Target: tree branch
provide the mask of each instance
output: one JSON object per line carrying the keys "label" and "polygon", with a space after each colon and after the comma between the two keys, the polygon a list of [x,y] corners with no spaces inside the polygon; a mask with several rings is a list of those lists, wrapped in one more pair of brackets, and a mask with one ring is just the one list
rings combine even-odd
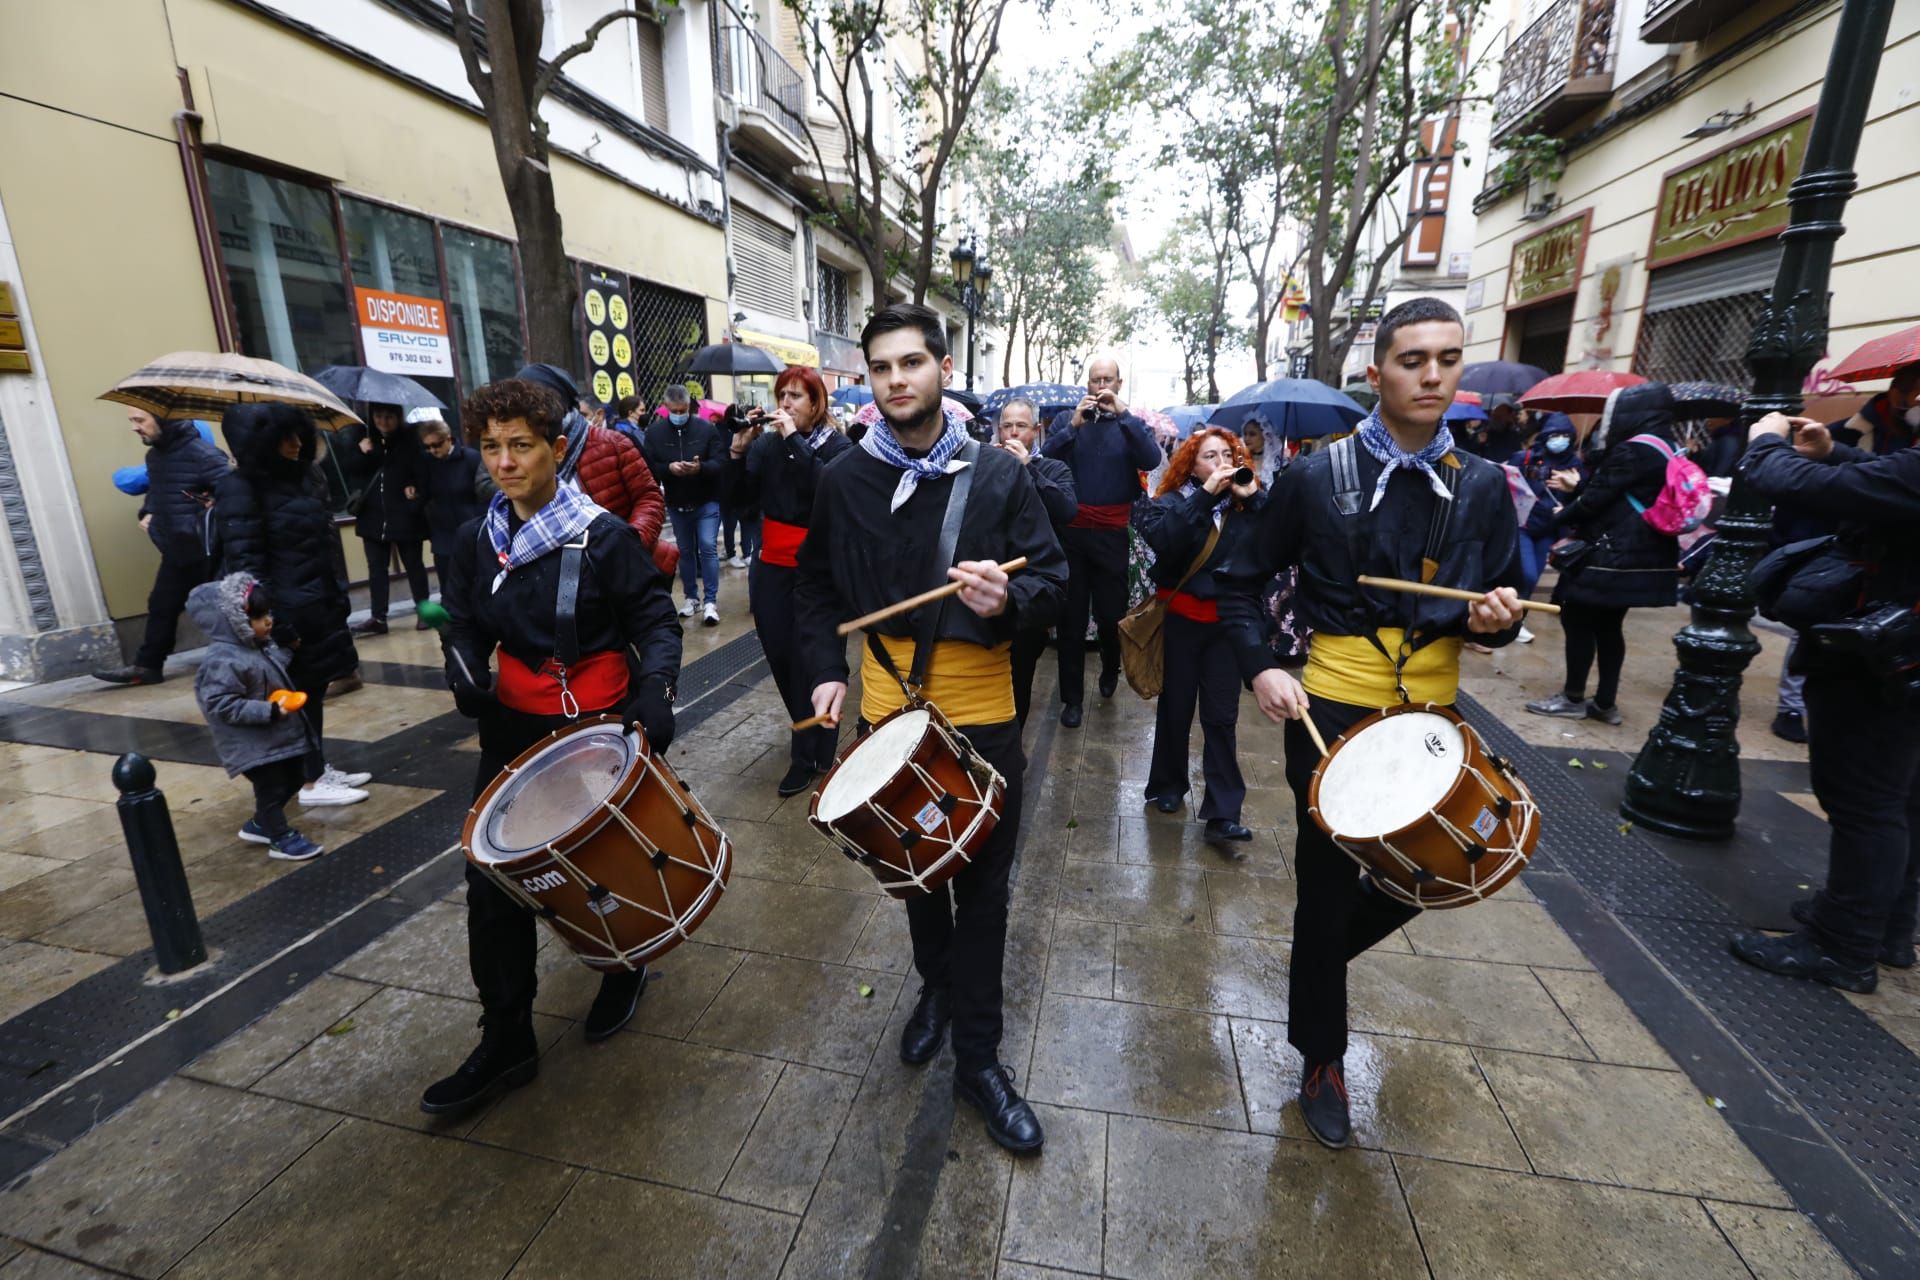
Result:
{"label": "tree branch", "polygon": [[455,43],[463,63],[469,84],[477,96],[484,111],[490,115],[493,107],[492,83],[490,74],[483,68],[466,0],[449,0]]}
{"label": "tree branch", "polygon": [[614,10],[600,17],[590,24],[580,40],[562,50],[534,76],[531,89],[531,103],[536,105],[542,100],[554,81],[571,61],[593,50],[601,33],[615,22],[627,20],[656,20],[658,15],[650,6],[646,13],[637,8]]}

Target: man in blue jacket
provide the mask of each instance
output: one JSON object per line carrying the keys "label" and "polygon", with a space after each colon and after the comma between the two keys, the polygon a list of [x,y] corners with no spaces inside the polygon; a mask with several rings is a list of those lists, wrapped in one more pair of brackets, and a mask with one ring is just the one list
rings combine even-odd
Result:
{"label": "man in blue jacket", "polygon": [[1097,626],[1101,657],[1100,692],[1110,699],[1117,687],[1119,672],[1118,622],[1127,607],[1128,525],[1133,505],[1144,492],[1141,475],[1157,467],[1164,456],[1146,426],[1120,398],[1122,379],[1117,358],[1101,354],[1087,365],[1088,394],[1076,408],[1056,415],[1040,456],[1061,459],[1072,469],[1079,510],[1060,535],[1071,575],[1058,633],[1060,724],[1071,729],[1083,723],[1085,634],[1090,612]]}
{"label": "man in blue jacket", "polygon": [[149,597],[144,638],[130,666],[93,672],[96,679],[120,685],[160,684],[164,662],[175,646],[179,617],[193,588],[212,579],[216,560],[211,512],[214,488],[230,469],[227,456],[205,440],[191,420],[161,421],[142,409],[129,409],[128,421],[147,450],[148,486],[139,514],[140,525],[162,556]]}

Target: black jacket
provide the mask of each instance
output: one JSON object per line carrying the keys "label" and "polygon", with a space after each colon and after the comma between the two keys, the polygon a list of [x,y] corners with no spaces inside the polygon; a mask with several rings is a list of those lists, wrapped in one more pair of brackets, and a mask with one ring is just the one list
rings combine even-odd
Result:
{"label": "black jacket", "polygon": [[1652,435],[1672,446],[1673,400],[1665,384],[1649,383],[1624,389],[1615,396],[1601,427],[1605,446],[1592,473],[1555,517],[1557,530],[1593,544],[1586,562],[1572,572],[1563,572],[1554,592],[1555,601],[1602,607],[1661,607],[1676,604],[1679,578],[1678,539],[1653,529],[1634,505],[1651,506],[1665,485],[1667,456],[1649,445],[1627,442],[1636,435]]}
{"label": "black jacket", "polygon": [[[356,520],[355,533],[364,540],[391,542],[418,542],[426,536],[427,528],[424,512],[424,463],[430,460],[413,426],[403,423],[388,436],[369,426],[357,439],[341,439],[338,444],[345,467],[361,481],[364,496]],[[372,441],[371,453],[360,449],[360,439]],[[411,500],[405,496],[407,488],[414,488],[417,496]]]}
{"label": "black jacket", "polygon": [[425,514],[435,560],[446,560],[460,526],[480,513],[485,506],[476,493],[477,476],[482,469],[479,453],[472,446],[455,443],[445,458],[438,458],[424,450],[421,458],[422,478],[419,488],[425,502]]}
{"label": "black jacket", "polygon": [[[1213,573],[1222,623],[1230,627],[1242,674],[1247,681],[1277,663],[1266,641],[1267,616],[1261,595],[1274,574],[1291,567],[1299,568],[1298,616],[1313,632],[1362,637],[1387,626],[1421,632],[1422,641],[1467,634],[1465,603],[1358,586],[1357,575],[1419,580],[1437,497],[1424,473],[1400,468],[1393,473],[1379,507],[1369,507],[1383,465],[1355,442],[1362,511],[1343,517],[1335,507],[1330,451],[1324,448],[1296,460],[1279,476],[1253,530]],[[1461,465],[1435,584],[1477,591],[1522,586],[1515,509],[1502,468],[1456,449],[1451,457]],[[1518,634],[1517,627],[1472,638],[1492,648],[1507,644]]]}
{"label": "black jacket", "polygon": [[1077,515],[1079,506],[1075,478],[1071,467],[1061,460],[1036,454],[1030,457],[1025,469],[1056,532],[1068,526]]}
{"label": "black jacket", "polygon": [[323,478],[314,464],[317,442],[310,423],[304,432],[298,461],[280,458],[273,435],[251,428],[246,414],[230,411],[222,427],[240,465],[218,485],[215,508],[223,559],[222,574],[245,570],[265,585],[275,618],[274,640],[292,652],[290,668],[297,681],[307,684],[343,676],[359,664],[348,624],[350,607],[347,583],[337,568],[334,553],[336,535]]}
{"label": "black jacket", "polygon": [[[646,462],[663,490],[666,505],[673,509],[691,509],[719,500],[723,473],[730,454],[730,443],[714,424],[694,414],[682,425],[676,426],[666,418],[658,418],[647,428],[643,453]],[[699,472],[689,475],[674,475],[670,469],[670,463],[695,460],[700,460]]]}
{"label": "black jacket", "polygon": [[1791,500],[1797,511],[1836,521],[1839,537],[1850,558],[1871,565],[1865,581],[1865,602],[1920,605],[1920,447],[1902,448],[1879,456],[1848,445],[1836,445],[1828,459],[1819,463],[1801,457],[1782,439],[1767,436],[1748,448],[1739,466],[1756,491],[1776,501]]}
{"label": "black jacket", "polygon": [[1139,473],[1151,471],[1166,459],[1164,453],[1142,420],[1131,414],[1094,420],[1078,428],[1072,426],[1073,411],[1064,411],[1053,420],[1040,453],[1066,462],[1073,469],[1080,502],[1086,505],[1111,505],[1134,502],[1143,494]]}
{"label": "black jacket", "polygon": [[[945,567],[931,563],[953,476],[922,480],[898,512],[888,510],[901,473],[863,449],[849,449],[822,471],[809,530],[798,557],[796,591],[798,666],[810,689],[823,682],[847,680],[846,643],[834,633],[836,625],[946,582]],[[1011,641],[1017,630],[1050,626],[1064,604],[1068,565],[1033,484],[1024,481],[1020,464],[1006,452],[981,446],[953,561],[1028,558],[1027,567],[1010,575],[1008,608],[996,618],[981,618],[956,601],[943,611],[937,637],[990,646]],[[895,637],[911,637],[923,614],[917,610],[878,624],[876,631]]]}
{"label": "black jacket", "polygon": [[191,420],[163,422],[159,438],[148,449],[146,460],[149,486],[138,515],[152,517],[146,533],[163,557],[175,560],[204,560],[213,554],[217,519],[209,514],[209,503],[217,487],[231,469],[227,456],[202,438]]}
{"label": "black jacket", "polygon": [[1192,493],[1171,492],[1137,508],[1134,522],[1156,557],[1150,575],[1157,588],[1176,589],[1213,531],[1213,512],[1224,507],[1219,539],[1207,560],[1180,590],[1197,598],[1213,598],[1219,592],[1211,571],[1232,558],[1254,536],[1269,493],[1259,489],[1245,504],[1235,504],[1229,495],[1213,496],[1196,487]]}
{"label": "black jacket", "polygon": [[741,459],[729,459],[728,468],[733,484],[732,502],[739,508],[758,509],[763,516],[786,524],[804,527],[809,526],[818,480],[827,464],[854,446],[839,431],[828,436],[819,450],[811,448],[799,430],[784,438],[770,429],[754,440]]}

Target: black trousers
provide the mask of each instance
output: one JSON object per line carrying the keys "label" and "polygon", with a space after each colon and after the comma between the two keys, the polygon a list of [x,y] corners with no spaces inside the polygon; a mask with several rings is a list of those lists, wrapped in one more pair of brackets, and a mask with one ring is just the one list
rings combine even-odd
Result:
{"label": "black trousers", "polygon": [[429,585],[422,544],[419,540],[392,542],[364,539],[363,544],[368,558],[370,610],[373,619],[384,621],[388,616],[391,581],[391,550],[397,549],[405,569],[411,594],[416,605],[429,597]]}
{"label": "black trousers", "polygon": [[[1320,755],[1302,723],[1288,722],[1284,737],[1287,780],[1296,798],[1295,872],[1298,896],[1289,973],[1288,1040],[1311,1065],[1342,1059],[1347,1046],[1347,964],[1419,914],[1418,910],[1376,891],[1350,856],[1338,848],[1308,814],[1308,786]],[[1314,698],[1309,714],[1328,742],[1375,710]],[[1391,786],[1393,780],[1383,777],[1380,785]]]}
{"label": "black trousers", "polygon": [[1569,698],[1584,698],[1589,673],[1597,655],[1599,670],[1593,700],[1598,707],[1610,708],[1615,705],[1625,654],[1623,626],[1627,611],[1626,607],[1605,607],[1568,602],[1562,606],[1561,622],[1565,643],[1566,677],[1564,689]]}
{"label": "black trousers", "polygon": [[[757,635],[785,707],[793,722],[813,717],[811,689],[797,662],[796,617],[793,598],[798,569],[768,563],[756,557],[749,567],[749,602]],[[822,726],[791,733],[791,761],[822,771],[832,767],[837,743],[837,730]]]}
{"label": "black trousers", "polygon": [[270,837],[278,838],[291,828],[285,814],[285,806],[301,788],[303,777],[303,757],[294,757],[247,769],[244,774],[252,785],[255,799],[254,823]]}
{"label": "black trousers", "polygon": [[215,564],[207,558],[178,559],[163,555],[149,596],[144,636],[134,658],[134,665],[154,670],[162,669],[176,642],[180,615],[186,606],[187,596],[193,588],[209,580],[214,574]]}
{"label": "black trousers", "polygon": [[1010,660],[1017,723],[1024,728],[1031,704],[1033,682],[1039,661],[1047,644],[1047,632],[1045,628],[1017,630],[1011,643]]}
{"label": "black trousers", "polygon": [[957,1070],[965,1072],[997,1063],[1003,1024],[1003,973],[1010,879],[1019,833],[1026,763],[1017,720],[991,726],[959,728],[961,733],[1006,779],[1003,816],[977,857],[950,880],[929,893],[905,900],[916,970],[927,987],[948,989],[951,994],[951,1032]]}
{"label": "black trousers", "polygon": [[1202,761],[1205,795],[1198,816],[1203,820],[1222,819],[1238,823],[1247,790],[1237,759],[1236,728],[1241,688],[1237,659],[1223,625],[1202,623],[1169,613],[1164,622],[1164,681],[1156,709],[1156,722],[1146,799],[1183,798],[1189,790],[1188,742],[1197,704],[1203,735]]}
{"label": "black trousers", "polygon": [[323,737],[325,697],[329,680],[316,678],[310,675],[295,676],[295,688],[308,696],[301,713],[305,716],[313,731],[312,747],[302,761],[302,770],[306,782],[317,781],[326,768]]}
{"label": "black trousers", "polygon": [[1828,878],[1813,907],[1813,933],[1832,951],[1857,963],[1872,963],[1883,943],[1913,939],[1920,891],[1920,716],[1892,705],[1875,682],[1848,675],[1814,671],[1806,677],[1805,692],[1812,787],[1830,821]]}
{"label": "black trousers", "polygon": [[1118,674],[1119,666],[1118,622],[1127,609],[1128,542],[1126,529],[1095,529],[1070,527],[1059,531],[1070,573],[1064,613],[1058,631],[1060,697],[1064,703],[1078,705],[1084,703],[1085,671],[1085,633],[1090,614],[1097,627],[1102,676]]}

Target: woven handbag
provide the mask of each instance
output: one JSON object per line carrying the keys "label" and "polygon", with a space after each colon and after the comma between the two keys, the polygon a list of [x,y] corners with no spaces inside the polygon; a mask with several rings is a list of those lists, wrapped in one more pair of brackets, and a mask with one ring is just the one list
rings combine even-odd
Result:
{"label": "woven handbag", "polygon": [[[1164,645],[1163,628],[1167,609],[1165,600],[1156,592],[1127,613],[1118,623],[1122,669],[1128,684],[1141,698],[1150,700],[1161,695],[1164,679]],[[1204,565],[1217,545],[1221,531],[1217,525],[1211,532],[1201,551],[1173,590],[1178,593]]]}

